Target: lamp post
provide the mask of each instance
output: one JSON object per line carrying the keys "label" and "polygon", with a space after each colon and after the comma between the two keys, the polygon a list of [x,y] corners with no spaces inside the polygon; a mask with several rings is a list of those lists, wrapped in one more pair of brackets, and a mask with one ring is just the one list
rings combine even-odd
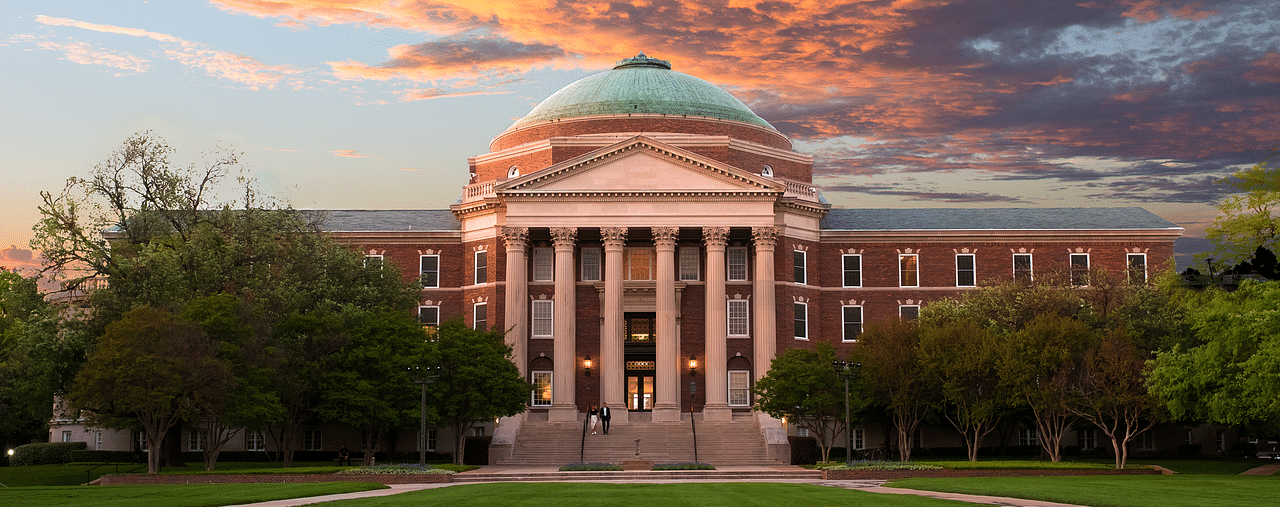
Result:
{"label": "lamp post", "polygon": [[851,419],[850,412],[849,384],[850,380],[856,379],[859,373],[860,363],[853,363],[836,360],[832,362],[833,368],[838,377],[842,378],[844,382],[845,417],[846,427],[846,466],[851,466],[853,449]]}
{"label": "lamp post", "polygon": [[420,421],[419,450],[420,458],[419,465],[425,468],[426,440],[426,416],[427,394],[427,385],[433,383],[439,376],[440,367],[410,367],[408,370],[413,382],[421,386],[421,404]]}

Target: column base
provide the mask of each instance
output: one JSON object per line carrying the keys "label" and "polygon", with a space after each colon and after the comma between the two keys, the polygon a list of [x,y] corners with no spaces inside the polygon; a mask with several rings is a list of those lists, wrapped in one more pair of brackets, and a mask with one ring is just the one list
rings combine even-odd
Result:
{"label": "column base", "polygon": [[726,405],[715,405],[707,404],[702,411],[702,420],[705,422],[731,422],[733,413],[731,409]]}
{"label": "column base", "polygon": [[559,406],[552,406],[548,411],[548,422],[574,422],[579,420],[580,413],[576,406],[571,405]]}
{"label": "column base", "polygon": [[652,412],[652,422],[680,422],[682,414],[678,406],[673,405],[668,407],[656,406]]}

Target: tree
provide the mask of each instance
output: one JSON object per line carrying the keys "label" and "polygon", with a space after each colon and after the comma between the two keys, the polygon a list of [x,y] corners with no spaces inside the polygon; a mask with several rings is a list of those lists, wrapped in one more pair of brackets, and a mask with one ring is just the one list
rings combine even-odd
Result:
{"label": "tree", "polygon": [[1008,409],[1008,395],[999,375],[1001,336],[968,320],[932,321],[927,310],[922,317],[922,327],[918,353],[924,370],[931,373],[927,376],[931,390],[938,393],[943,415],[963,436],[970,461],[976,461],[978,451],[985,436],[995,429],[1002,415]]}
{"label": "tree", "polygon": [[40,294],[35,279],[24,277],[16,272],[0,267],[0,448],[10,448],[15,444],[29,443],[34,438],[45,436],[45,427],[51,416],[52,386],[48,382],[39,357],[41,350],[36,344],[48,341],[39,335],[48,328],[45,324],[57,315]]}
{"label": "tree", "polygon": [[428,387],[428,404],[435,412],[434,417],[452,427],[455,437],[454,464],[462,464],[465,438],[468,431],[478,424],[500,417],[507,417],[523,412],[532,386],[522,377],[512,360],[512,348],[504,342],[504,334],[497,330],[470,329],[458,318],[443,323],[434,335],[428,337],[427,350],[421,367],[438,368],[439,376]]}
{"label": "tree", "polygon": [[1150,354],[1136,345],[1131,337],[1120,329],[1107,334],[1095,347],[1086,352],[1073,380],[1075,395],[1066,406],[1068,411],[1100,428],[1111,441],[1117,470],[1124,468],[1127,462],[1128,444],[1134,437],[1150,429],[1164,418],[1163,408],[1157,399],[1150,394],[1146,386],[1145,364]]}
{"label": "tree", "polygon": [[[770,368],[764,377],[757,381],[752,390],[757,399],[756,408],[775,418],[784,418],[796,425],[806,429],[817,438],[823,462],[829,461],[829,453],[837,436],[845,433],[845,395],[843,382],[835,373],[832,364],[836,359],[835,347],[827,343],[818,343],[815,350],[803,349],[790,349],[772,360]],[[865,398],[854,392],[851,403],[860,404],[849,408],[851,412],[860,411],[865,405]]]}
{"label": "tree", "polygon": [[900,461],[909,461],[911,454],[911,437],[925,416],[932,401],[927,379],[931,374],[926,370],[919,354],[920,330],[914,322],[894,321],[883,325],[873,326],[859,337],[860,344],[853,354],[856,360],[863,365],[862,372],[877,403],[886,407],[891,413],[898,436],[897,443]]}
{"label": "tree", "polygon": [[1214,244],[1215,250],[1199,258],[1214,257],[1226,267],[1247,260],[1259,246],[1273,251],[1277,250],[1277,239],[1280,235],[1280,216],[1272,213],[1280,204],[1280,168],[1275,167],[1273,155],[1249,168],[1238,171],[1217,182],[1227,187],[1232,194],[1226,198],[1217,206],[1220,213],[1206,229],[1206,237]]}
{"label": "tree", "polygon": [[1280,432],[1280,383],[1274,379],[1280,378],[1280,314],[1280,282],[1254,283],[1246,281],[1234,292],[1213,291],[1210,298],[1191,313],[1191,322],[1197,338],[1186,346],[1158,353],[1152,365],[1148,382],[1151,392],[1163,401],[1173,417],[1178,420],[1206,420],[1218,423],[1247,426],[1266,433]]}
{"label": "tree", "polygon": [[1031,409],[1035,417],[1039,443],[1051,460],[1057,462],[1061,460],[1061,438],[1077,417],[1067,408],[1072,390],[1072,376],[1086,350],[1093,346],[1097,339],[1093,330],[1075,319],[1054,315],[1043,315],[1037,317],[1021,330],[1009,336],[1002,353],[1001,366],[1001,378],[1017,399]]}

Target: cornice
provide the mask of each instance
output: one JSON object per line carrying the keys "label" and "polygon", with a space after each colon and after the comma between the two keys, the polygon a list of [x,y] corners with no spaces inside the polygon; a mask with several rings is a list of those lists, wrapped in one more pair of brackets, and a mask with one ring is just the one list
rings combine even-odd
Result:
{"label": "cornice", "polygon": [[874,243],[889,241],[934,242],[995,242],[999,243],[1026,242],[1070,243],[1138,241],[1143,242],[1169,242],[1181,236],[1183,228],[1170,229],[1112,230],[1103,229],[1087,230],[1032,230],[1010,229],[968,230],[821,230],[821,242],[826,243],[838,242],[845,243],[855,242]]}
{"label": "cornice", "polygon": [[529,130],[556,124],[577,123],[616,119],[677,119],[690,121],[732,125],[758,131],[778,138],[791,145],[791,141],[784,135],[776,130],[740,121],[698,116],[659,114],[616,114],[614,115],[596,115],[543,121],[516,128],[510,128],[497,135],[490,141],[490,146],[507,136]]}
{"label": "cornice", "polygon": [[452,242],[461,242],[462,231],[331,231],[336,238],[353,243],[407,244],[412,243],[421,243],[428,240],[440,241],[445,240]]}

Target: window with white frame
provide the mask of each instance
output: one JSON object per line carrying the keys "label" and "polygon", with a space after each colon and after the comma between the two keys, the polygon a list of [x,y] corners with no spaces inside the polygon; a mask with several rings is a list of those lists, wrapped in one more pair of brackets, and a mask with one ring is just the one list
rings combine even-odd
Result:
{"label": "window with white frame", "polygon": [[747,247],[728,247],[726,250],[726,273],[728,281],[744,281],[748,280],[748,271],[747,266],[748,260]]}
{"label": "window with white frame", "polygon": [[483,427],[473,427],[472,430],[472,436],[476,437],[480,437],[484,436],[485,432],[485,428]]}
{"label": "window with white frame", "polygon": [[553,330],[554,302],[551,300],[534,300],[531,305],[532,313],[532,333],[533,337],[542,338],[549,338],[553,336]]}
{"label": "window with white frame", "polygon": [[104,450],[102,447],[103,433],[102,431],[95,431],[95,443],[94,450]]}
{"label": "window with white frame", "polygon": [[746,406],[750,405],[750,385],[749,372],[746,370],[728,370],[728,404],[731,406]]}
{"label": "window with white frame", "polygon": [[1128,277],[1130,284],[1144,284],[1147,280],[1146,253],[1131,253],[1127,255]]}
{"label": "window with white frame", "polygon": [[440,264],[438,255],[422,255],[420,258],[420,273],[419,278],[421,285],[425,288],[439,288],[439,274]]}
{"label": "window with white frame", "polygon": [[[71,442],[72,436],[72,432],[70,431],[62,431],[62,442]],[[200,449],[196,449],[194,450],[198,450]]]}
{"label": "window with white frame", "polygon": [[1089,284],[1089,254],[1085,253],[1074,253],[1070,255],[1070,280],[1072,285],[1083,286]]}
{"label": "window with white frame", "polygon": [[1020,428],[1018,431],[1018,446],[1032,446],[1039,445],[1037,430],[1032,428]]}
{"label": "window with white frame", "polygon": [[487,303],[478,303],[473,305],[473,329],[482,330],[488,330],[487,317]]}
{"label": "window with white frame", "polygon": [[697,247],[681,247],[679,250],[679,280],[684,281],[698,281],[700,278],[700,249]]}
{"label": "window with white frame", "polygon": [[856,450],[860,450],[865,449],[865,436],[864,429],[860,428],[854,428],[852,432],[853,438],[852,449]]}
{"label": "window with white frame", "polygon": [[437,443],[437,428],[431,428],[427,430],[426,435],[425,441],[426,451],[435,451]]}
{"label": "window with white frame", "polygon": [[149,449],[148,441],[144,430],[133,430],[133,441],[134,449],[139,452],[147,452]]}
{"label": "window with white frame", "polygon": [[474,276],[473,280],[476,285],[487,283],[487,251],[479,251],[474,253]]}
{"label": "window with white frame", "polygon": [[794,334],[795,339],[804,340],[808,340],[808,331],[807,327],[808,317],[808,308],[807,303],[797,301],[794,305]]}
{"label": "window with white frame", "polygon": [[418,306],[418,323],[424,327],[436,328],[440,325],[440,315],[438,306]]}
{"label": "window with white frame", "polygon": [[382,269],[384,261],[384,255],[371,254],[369,255],[365,255],[364,260],[364,267],[371,269]]}
{"label": "window with white frame", "polygon": [[583,281],[599,281],[602,279],[601,274],[601,249],[598,247],[583,247],[580,251],[580,276]]}
{"label": "window with white frame", "polygon": [[810,432],[807,428],[801,427],[797,427],[796,430],[797,436],[802,437],[808,437]]}
{"label": "window with white frame", "polygon": [[265,434],[261,431],[246,431],[245,434],[246,441],[245,442],[245,449],[248,451],[266,451],[265,440]]}
{"label": "window with white frame", "polygon": [[1077,430],[1077,444],[1081,451],[1090,451],[1096,449],[1097,443],[1096,434],[1094,428],[1081,428]]}
{"label": "window with white frame", "polygon": [[727,300],[727,335],[733,337],[745,337],[749,335],[749,300]]}
{"label": "window with white frame", "polygon": [[1140,451],[1154,451],[1155,449],[1154,434],[1150,431],[1146,431],[1137,435],[1137,449]]}
{"label": "window with white frame", "polygon": [[800,284],[807,284],[807,253],[799,250],[793,250],[793,278],[795,283]]}
{"label": "window with white frame", "polygon": [[863,321],[863,310],[862,306],[851,305],[842,307],[842,325],[843,341],[850,342],[857,341],[857,337],[861,334]]}
{"label": "window with white frame", "polygon": [[899,254],[900,287],[919,287],[919,279],[918,254]]}
{"label": "window with white frame", "polygon": [[1184,428],[1184,445],[1191,445],[1194,441],[1194,436],[1192,428]]}
{"label": "window with white frame", "polygon": [[533,250],[533,261],[532,280],[536,282],[549,282],[554,280],[554,252],[552,248],[544,247],[535,247]]}
{"label": "window with white frame", "polygon": [[1016,281],[1023,283],[1029,283],[1033,280],[1032,261],[1032,254],[1013,254],[1012,260],[1013,264],[1013,276]]}
{"label": "window with white frame", "polygon": [[1216,446],[1215,450],[1220,453],[1226,451],[1225,444],[1225,429],[1217,429],[1215,432],[1215,438]]}
{"label": "window with white frame", "polygon": [[976,263],[974,254],[957,254],[955,258],[956,266],[956,286],[961,287],[971,287],[976,285]]}
{"label": "window with white frame", "polygon": [[305,430],[304,435],[303,449],[309,451],[316,451],[323,450],[323,444],[322,431],[318,429],[308,429],[310,430]]}
{"label": "window with white frame", "polygon": [[531,371],[533,388],[531,394],[531,406],[550,406],[552,403],[552,371]]}
{"label": "window with white frame", "polygon": [[914,321],[919,319],[920,305],[899,305],[899,312],[900,320],[907,321]]}
{"label": "window with white frame", "polygon": [[847,254],[842,256],[842,277],[843,287],[862,287],[862,256],[859,254]]}
{"label": "window with white frame", "polygon": [[199,451],[203,450],[204,439],[202,434],[198,431],[192,430],[188,432],[188,451]]}
{"label": "window with white frame", "polygon": [[656,261],[653,248],[626,248],[623,253],[623,257],[625,280],[634,280],[643,281],[655,279],[655,263]]}

